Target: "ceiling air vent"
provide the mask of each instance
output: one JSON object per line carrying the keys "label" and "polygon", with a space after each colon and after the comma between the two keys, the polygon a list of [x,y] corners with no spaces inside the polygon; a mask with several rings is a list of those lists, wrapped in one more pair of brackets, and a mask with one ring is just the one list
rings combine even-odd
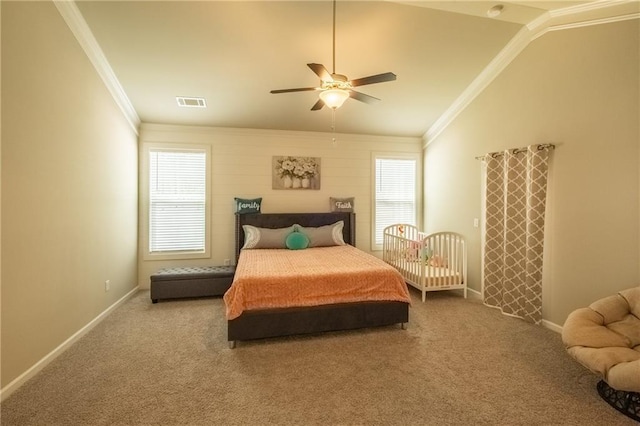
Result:
{"label": "ceiling air vent", "polygon": [[192,97],[182,97],[178,96],[180,97],[176,97],[177,102],[180,107],[202,108],[206,108],[206,102],[204,98]]}

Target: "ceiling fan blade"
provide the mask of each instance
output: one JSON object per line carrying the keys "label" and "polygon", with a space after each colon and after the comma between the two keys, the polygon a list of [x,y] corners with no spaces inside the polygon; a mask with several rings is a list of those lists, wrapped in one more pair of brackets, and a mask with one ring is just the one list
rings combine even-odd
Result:
{"label": "ceiling fan blade", "polygon": [[311,109],[311,111],[315,111],[319,110],[323,108],[325,104],[324,103],[322,100],[323,99],[319,99],[313,106]]}
{"label": "ceiling fan blade", "polygon": [[350,92],[350,97],[354,99],[365,103],[372,104],[377,102],[381,100],[379,99],[374,97],[363,93],[352,90]]}
{"label": "ceiling fan blade", "polygon": [[331,75],[328,71],[322,64],[311,63],[306,65],[317,75],[319,76],[322,81],[327,82],[332,82],[334,81]]}
{"label": "ceiling fan blade", "polygon": [[351,86],[355,87],[365,85],[378,83],[392,81],[396,80],[396,75],[390,71],[386,73],[380,74],[361,78],[353,80],[351,80]]}
{"label": "ceiling fan blade", "polygon": [[285,93],[294,92],[309,91],[313,91],[318,89],[314,87],[307,87],[305,88],[301,88],[285,89],[271,90],[270,93],[274,94]]}

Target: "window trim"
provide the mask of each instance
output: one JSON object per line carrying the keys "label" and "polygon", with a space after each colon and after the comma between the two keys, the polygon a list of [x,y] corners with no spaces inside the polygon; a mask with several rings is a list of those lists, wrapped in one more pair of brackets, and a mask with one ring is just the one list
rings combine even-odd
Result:
{"label": "window trim", "polygon": [[[199,259],[211,257],[211,162],[211,147],[208,145],[154,142],[156,143],[142,143],[142,150],[140,170],[141,230],[141,248],[143,260]],[[156,150],[186,152],[192,151],[205,152],[206,161],[205,180],[205,249],[202,251],[177,251],[166,253],[149,252],[149,242],[150,222],[149,218],[150,210],[150,193],[149,186],[150,152]]]}
{"label": "window trim", "polygon": [[422,157],[420,153],[384,152],[372,152],[371,159],[371,231],[370,245],[372,251],[380,251],[384,248],[382,244],[376,244],[376,166],[376,160],[381,159],[415,160],[416,164],[415,187],[415,221],[416,225],[420,230],[422,227],[422,179]]}

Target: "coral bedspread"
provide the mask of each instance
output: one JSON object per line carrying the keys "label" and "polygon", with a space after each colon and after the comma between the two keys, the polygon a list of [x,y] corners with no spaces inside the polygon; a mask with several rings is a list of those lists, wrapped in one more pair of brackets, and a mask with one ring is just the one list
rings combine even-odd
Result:
{"label": "coral bedspread", "polygon": [[352,246],[339,246],[310,248],[302,250],[268,249],[242,250],[239,258],[233,283],[224,296],[227,319],[231,320],[238,317],[246,310],[310,306],[363,301],[398,301],[410,303],[409,293],[403,278],[398,271],[381,260]]}

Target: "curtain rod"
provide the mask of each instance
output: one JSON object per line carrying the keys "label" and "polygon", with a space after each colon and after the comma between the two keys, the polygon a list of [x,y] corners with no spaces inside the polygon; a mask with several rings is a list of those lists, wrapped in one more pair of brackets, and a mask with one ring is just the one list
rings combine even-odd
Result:
{"label": "curtain rod", "polygon": [[[494,157],[494,158],[505,153],[501,152],[491,152],[493,153],[488,153],[482,156],[476,156],[475,159],[478,160],[482,160],[488,155]],[[550,149],[554,149],[556,145],[552,144],[541,144],[537,145],[537,150]],[[509,151],[513,151],[515,154],[526,151],[528,147],[523,147],[521,148],[509,149]]]}

